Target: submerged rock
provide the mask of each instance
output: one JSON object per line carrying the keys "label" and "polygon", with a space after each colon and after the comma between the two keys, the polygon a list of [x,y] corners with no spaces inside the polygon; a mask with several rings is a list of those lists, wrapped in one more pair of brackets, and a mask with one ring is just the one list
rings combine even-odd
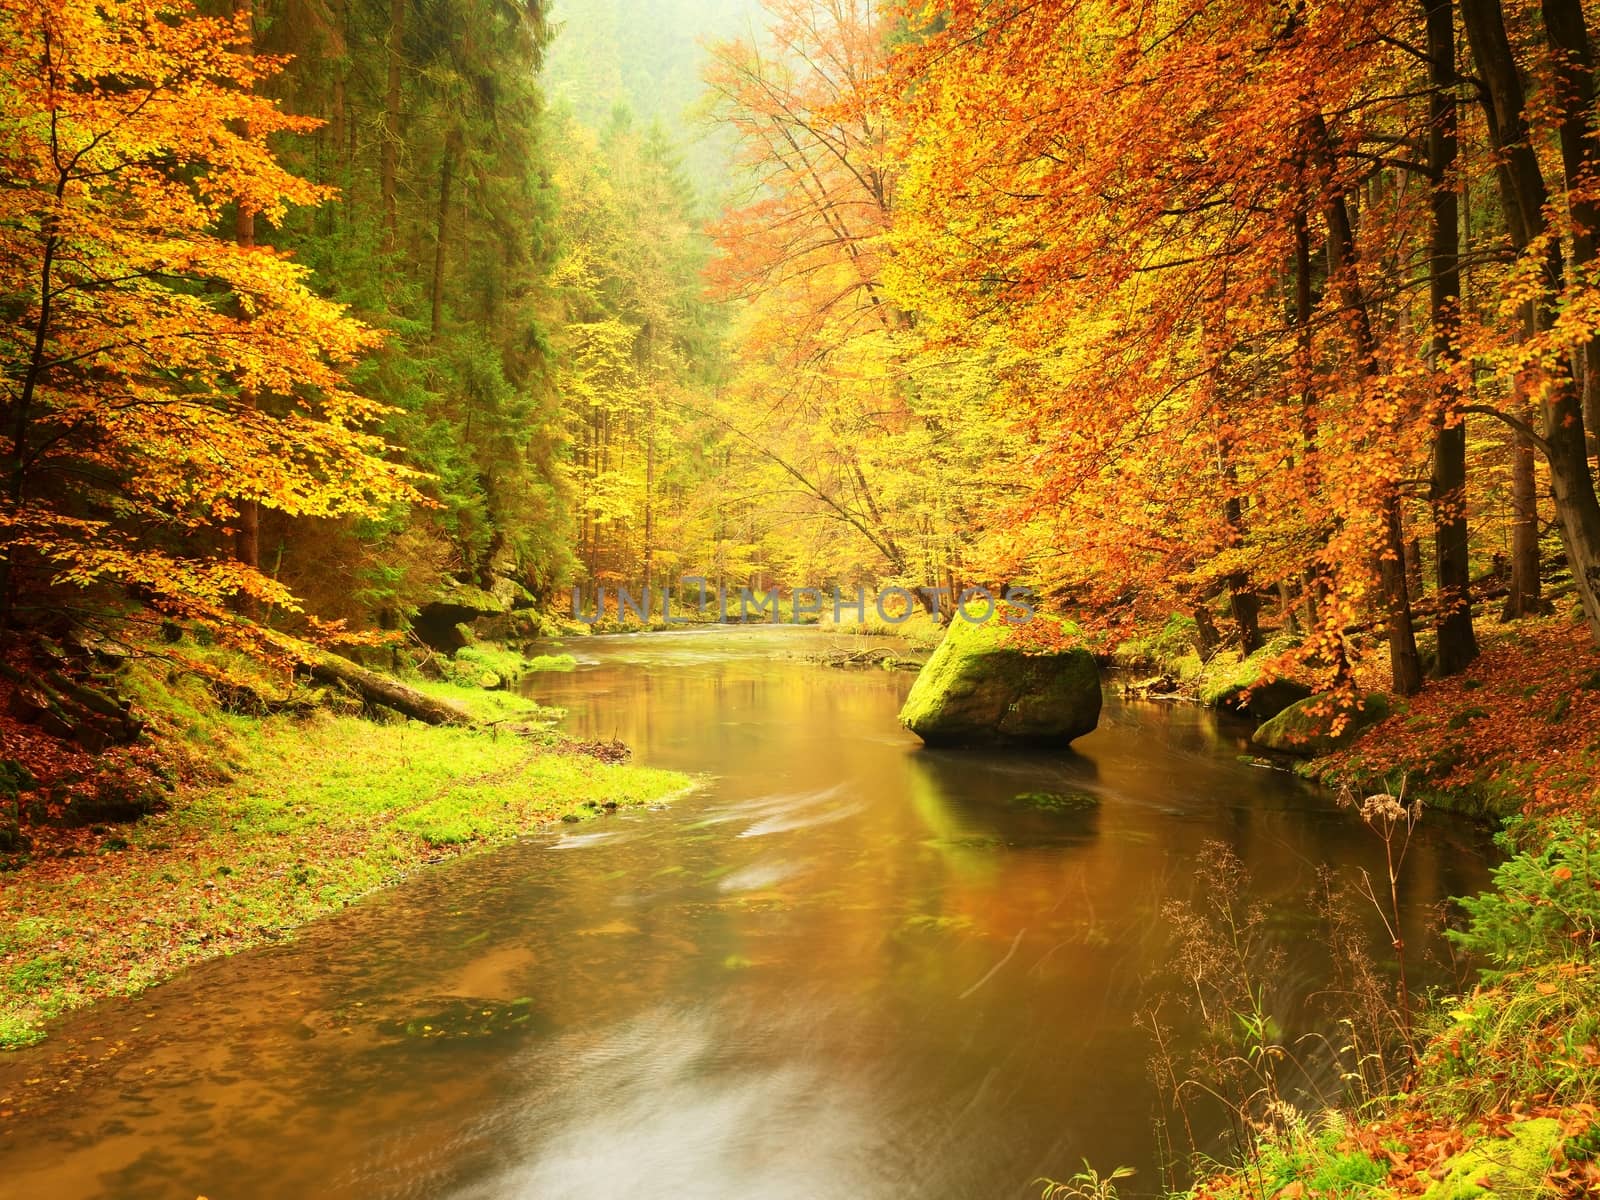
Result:
{"label": "submerged rock", "polygon": [[1013,805],[1045,812],[1060,813],[1079,813],[1096,811],[1101,805],[1100,797],[1090,792],[1071,791],[1062,793],[1052,792],[1030,792],[1020,793],[1013,797]]}
{"label": "submerged rock", "polygon": [[1031,745],[1063,747],[1096,727],[1102,703],[1099,674],[1091,653],[1080,648],[1032,652],[1010,643],[1012,628],[999,620],[979,624],[955,619],[928,663],[923,667],[898,717],[903,725],[931,746]]}
{"label": "submerged rock", "polygon": [[1371,693],[1352,704],[1347,701],[1341,704],[1328,694],[1314,696],[1291,705],[1259,728],[1251,739],[1255,745],[1266,750],[1311,757],[1327,754],[1353,743],[1364,730],[1391,715],[1388,698],[1380,693]]}

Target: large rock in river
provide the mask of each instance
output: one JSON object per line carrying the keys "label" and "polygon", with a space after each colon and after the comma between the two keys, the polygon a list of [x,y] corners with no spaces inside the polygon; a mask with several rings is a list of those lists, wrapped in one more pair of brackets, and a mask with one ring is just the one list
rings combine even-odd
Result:
{"label": "large rock in river", "polygon": [[1026,745],[1063,747],[1096,727],[1101,707],[1100,679],[1092,654],[1081,648],[1038,651],[1013,644],[1011,627],[998,619],[975,624],[957,616],[919,675],[899,715],[900,722],[930,746]]}

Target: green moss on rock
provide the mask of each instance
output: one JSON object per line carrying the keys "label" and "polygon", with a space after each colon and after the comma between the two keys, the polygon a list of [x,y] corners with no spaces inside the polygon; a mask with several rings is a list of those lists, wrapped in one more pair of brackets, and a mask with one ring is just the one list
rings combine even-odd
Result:
{"label": "green moss on rock", "polygon": [[1279,637],[1269,642],[1247,658],[1239,659],[1236,652],[1219,654],[1207,664],[1199,684],[1198,695],[1203,704],[1247,715],[1259,721],[1269,720],[1291,705],[1312,696],[1311,689],[1299,681],[1283,678],[1267,679],[1266,665],[1279,660],[1295,646],[1295,638]]}
{"label": "green moss on rock", "polygon": [[[1011,627],[998,620],[977,624],[959,619],[953,621],[936,651],[919,674],[900,714],[901,723],[928,744],[950,746],[997,744],[1063,746],[1096,728],[1101,706],[1100,679],[1093,657],[1085,648],[1028,653],[1010,641]],[[1063,624],[1066,634],[1076,634],[1075,627]]]}
{"label": "green moss on rock", "polygon": [[1311,697],[1290,706],[1258,728],[1252,740],[1258,747],[1277,752],[1311,757],[1324,755],[1352,744],[1365,729],[1389,716],[1391,709],[1387,696],[1372,692],[1352,704],[1339,705],[1332,696],[1325,694]]}

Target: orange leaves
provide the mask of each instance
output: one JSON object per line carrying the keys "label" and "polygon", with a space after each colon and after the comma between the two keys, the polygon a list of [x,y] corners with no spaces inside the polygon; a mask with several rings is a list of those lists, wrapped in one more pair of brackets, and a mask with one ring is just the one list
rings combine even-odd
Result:
{"label": "orange leaves", "polygon": [[1600,674],[1600,660],[1582,627],[1559,617],[1482,632],[1483,656],[1461,677],[1437,681],[1411,702],[1406,716],[1391,718],[1356,749],[1342,752],[1331,760],[1334,777],[1353,767],[1378,778],[1388,772],[1408,772],[1414,787],[1458,789],[1469,795],[1485,789],[1515,791],[1530,812],[1552,813],[1571,807],[1588,807],[1595,783],[1589,732],[1600,723],[1600,693],[1588,681]]}
{"label": "orange leaves", "polygon": [[[1393,148],[1426,136],[1425,73],[1399,46],[1418,42],[1422,9],[1381,0],[1299,9],[1199,0],[1159,7],[1118,0],[902,5],[896,12],[927,35],[902,47],[888,63],[890,149],[900,166],[884,276],[894,304],[918,315],[916,331],[946,354],[994,362],[996,396],[1036,451],[1026,460],[996,464],[1012,501],[990,518],[1032,551],[1023,567],[1053,591],[1091,605],[1133,606],[1158,621],[1226,588],[1254,591],[1321,580],[1316,647],[1338,661],[1347,633],[1383,618],[1375,566],[1385,547],[1393,491],[1427,472],[1434,415],[1460,404],[1428,358],[1426,290],[1408,282],[1426,245],[1427,191]],[[1334,215],[1357,190],[1362,196],[1354,242],[1335,262],[1328,249]]]}

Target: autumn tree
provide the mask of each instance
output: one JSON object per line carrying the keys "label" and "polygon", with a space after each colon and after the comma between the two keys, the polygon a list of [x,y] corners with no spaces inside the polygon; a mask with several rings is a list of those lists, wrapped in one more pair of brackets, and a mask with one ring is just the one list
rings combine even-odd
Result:
{"label": "autumn tree", "polygon": [[[1453,6],[1375,1],[1333,9],[1194,1],[1172,6],[1063,2],[904,7],[903,18],[927,33],[891,61],[895,158],[904,164],[892,232],[891,297],[930,342],[960,357],[997,363],[997,398],[1034,449],[1013,462],[1019,500],[987,522],[1057,592],[1137,622],[1176,609],[1194,613],[1204,641],[1218,595],[1226,598],[1241,648],[1249,649],[1258,598],[1277,593],[1287,626],[1297,592],[1313,628],[1301,655],[1338,673],[1356,635],[1382,630],[1397,691],[1419,687],[1418,611],[1431,613],[1441,671],[1458,671],[1473,658],[1468,417],[1492,414],[1545,454],[1579,594],[1593,623],[1582,413],[1571,367],[1591,342],[1584,274],[1561,261],[1584,256],[1583,68],[1549,73],[1558,103],[1528,106],[1517,89],[1545,63],[1587,62],[1580,7],[1545,6],[1543,55],[1530,45],[1521,64],[1507,36],[1485,39],[1478,4],[1459,10],[1490,105],[1460,111],[1462,40]],[[1541,148],[1562,140],[1569,186],[1560,230],[1549,227],[1550,195],[1536,172]],[[1436,589],[1425,596],[1415,526],[1432,519]],[[1462,299],[1465,273],[1479,298],[1509,289],[1505,312]],[[1538,430],[1516,417],[1522,394],[1544,406]],[[1493,237],[1505,227],[1519,263],[1506,271]],[[1545,313],[1525,338],[1516,313],[1532,305]],[[1545,139],[1528,132],[1529,111],[1552,115]]]}
{"label": "autumn tree", "polygon": [[3,613],[8,629],[62,610],[61,585],[119,585],[166,614],[228,625],[227,601],[240,594],[281,611],[295,607],[289,591],[258,569],[235,561],[224,536],[247,505],[309,517],[372,517],[414,497],[411,472],[391,460],[386,442],[369,430],[385,410],[350,386],[349,367],[377,336],[309,288],[305,267],[234,233],[234,211],[269,224],[329,196],[275,161],[269,140],[312,130],[317,122],[289,115],[259,92],[282,62],[251,54],[248,16],[207,17],[183,0],[153,5],[49,0],[44,4],[0,4],[0,170],[5,171],[0,232],[7,318],[0,332],[4,369]]}
{"label": "autumn tree", "polygon": [[970,473],[994,447],[993,428],[973,421],[968,386],[982,386],[971,368],[949,373],[939,355],[922,357],[909,313],[892,302],[886,284],[886,240],[893,225],[899,172],[883,88],[884,72],[897,28],[871,0],[768,0],[766,36],[716,45],[707,74],[718,117],[737,140],[743,192],[713,226],[718,252],[709,277],[717,295],[737,308],[733,373],[722,419],[765,478],[787,518],[831,523],[839,536],[820,577],[888,574],[915,587],[953,587],[966,572],[964,545],[971,520]]}
{"label": "autumn tree", "polygon": [[[1508,307],[1529,313],[1528,337],[1510,348],[1501,343],[1485,348],[1485,357],[1529,388],[1538,417],[1537,430],[1503,407],[1488,407],[1490,413],[1510,425],[1539,450],[1549,470],[1552,495],[1573,580],[1593,636],[1600,642],[1600,506],[1587,446],[1584,403],[1574,366],[1593,361],[1597,323],[1592,314],[1596,219],[1594,167],[1597,145],[1592,129],[1593,61],[1585,15],[1579,0],[1549,0],[1541,6],[1546,48],[1555,66],[1554,85],[1542,118],[1560,146],[1559,170],[1565,184],[1553,198],[1525,90],[1526,57],[1519,63],[1499,0],[1461,0],[1462,21],[1481,83],[1490,141],[1495,153],[1510,239],[1519,259]],[[1552,213],[1564,227],[1552,227]]]}
{"label": "autumn tree", "polygon": [[716,329],[699,293],[698,276],[707,255],[693,201],[672,149],[656,127],[640,128],[626,109],[618,108],[597,136],[561,115],[554,130],[561,163],[554,177],[562,202],[563,251],[551,279],[561,315],[557,380],[563,397],[570,443],[568,467],[578,504],[578,553],[591,584],[662,587],[682,570],[705,568],[705,509],[727,501],[702,484],[703,453],[708,446],[695,412],[704,408],[716,359]]}

